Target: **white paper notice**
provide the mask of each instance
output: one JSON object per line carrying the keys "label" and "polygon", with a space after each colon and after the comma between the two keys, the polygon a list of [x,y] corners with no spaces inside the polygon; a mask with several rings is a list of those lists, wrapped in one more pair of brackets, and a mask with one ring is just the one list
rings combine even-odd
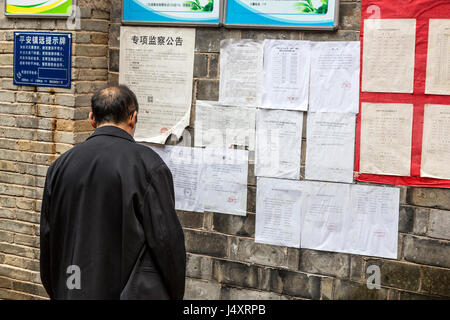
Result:
{"label": "white paper notice", "polygon": [[352,185],[351,190],[351,197],[352,209],[350,213],[345,234],[345,252],[355,254],[397,259],[398,241],[398,230],[399,208],[400,188],[377,187],[360,185]]}
{"label": "white paper notice", "polygon": [[353,183],[354,161],[355,128],[356,118],[355,114],[343,113],[313,113],[309,112],[307,118],[307,142],[305,172],[305,179]]}
{"label": "white paper notice", "polygon": [[430,19],[429,31],[428,54],[426,83],[426,87],[425,94],[450,95],[450,19]]}
{"label": "white paper notice", "polygon": [[363,57],[362,91],[367,92],[382,92],[405,93],[412,93],[414,85],[415,47],[416,19],[365,19],[364,24]]}
{"label": "white paper notice", "polygon": [[349,214],[350,208],[350,189],[351,185],[347,184],[319,183],[305,182],[305,186],[308,194],[307,200],[303,206],[303,210],[302,239],[301,244],[302,248],[306,248],[318,250],[344,252],[345,232],[345,216]]}
{"label": "white paper notice", "polygon": [[413,112],[413,104],[402,104],[362,103],[361,112],[361,134],[360,157],[360,172],[365,173],[385,175],[404,176],[410,176]]}
{"label": "white paper notice", "polygon": [[226,149],[206,148],[203,153],[204,155],[204,174],[202,179],[203,189],[203,202],[206,211],[245,216],[247,211],[247,189],[248,167],[248,151],[242,150]]}
{"label": "white paper notice", "polygon": [[421,177],[426,177],[442,179],[450,179],[450,105],[425,105],[422,150],[421,173]]}
{"label": "white paper notice", "polygon": [[340,112],[359,113],[359,92],[360,70],[360,41],[353,41],[351,42],[312,42],[311,65],[310,100],[309,112]]}
{"label": "white paper notice", "polygon": [[127,86],[136,93],[140,108],[138,116],[138,122],[135,137],[136,141],[143,141],[164,144],[169,135],[173,134],[179,138],[189,124],[192,93],[193,66],[195,41],[195,29],[179,28],[121,27],[120,44],[120,64],[119,83]]}
{"label": "white paper notice", "polygon": [[201,181],[203,166],[203,149],[199,148],[195,148],[172,146],[164,146],[160,147],[152,146],[151,148],[160,155],[172,173],[174,185],[175,197],[175,206],[176,210],[200,212],[204,211],[202,199]]}
{"label": "white paper notice", "polygon": [[255,107],[259,106],[261,102],[263,63],[263,46],[262,42],[250,40],[239,40],[229,39],[221,41],[220,58],[220,76],[219,101],[224,104],[229,105],[248,106]]}
{"label": "white paper notice", "polygon": [[257,183],[256,219],[255,242],[291,247],[300,248],[301,226],[301,222],[302,186],[300,181],[295,181],[265,178],[258,178]]}
{"label": "white paper notice", "polygon": [[264,85],[262,101],[262,107],[272,109],[281,109],[305,111],[308,109],[310,62],[310,41],[277,40],[264,40]]}
{"label": "white paper notice", "polygon": [[224,148],[228,148],[233,145],[240,146],[247,146],[249,150],[255,150],[255,122],[256,108],[249,107],[226,106],[222,105],[218,102],[210,101],[203,101],[197,100],[196,104],[195,121],[195,130],[194,134],[195,142],[195,146],[199,146]]}
{"label": "white paper notice", "polygon": [[299,111],[271,110],[259,109],[257,112],[256,137],[255,170],[255,176],[276,177],[281,178],[296,179],[300,178],[301,147],[302,137],[303,113]]}
{"label": "white paper notice", "polygon": [[324,183],[305,183],[304,193],[308,193],[307,200],[302,206],[302,216],[301,247],[317,250],[340,252],[397,259],[399,202],[399,188],[376,187],[359,185]]}

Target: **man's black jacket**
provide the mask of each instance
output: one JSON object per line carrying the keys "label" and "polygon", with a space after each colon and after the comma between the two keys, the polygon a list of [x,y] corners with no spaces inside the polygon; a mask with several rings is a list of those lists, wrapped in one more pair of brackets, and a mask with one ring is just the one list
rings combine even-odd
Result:
{"label": "man's black jacket", "polygon": [[[148,147],[136,143],[128,133],[118,127],[106,126],[97,129],[86,141],[66,152],[51,165],[47,173],[42,205],[40,230],[41,246],[40,269],[42,282],[49,295],[53,299],[182,299],[184,294],[186,259],[183,232],[174,208],[174,192],[171,172],[158,155]],[[75,268],[70,266],[80,267],[80,289],[72,288],[77,284]]]}

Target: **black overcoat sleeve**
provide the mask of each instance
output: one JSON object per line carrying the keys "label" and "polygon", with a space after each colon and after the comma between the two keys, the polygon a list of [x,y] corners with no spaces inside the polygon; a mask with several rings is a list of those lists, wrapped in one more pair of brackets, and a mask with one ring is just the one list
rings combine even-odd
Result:
{"label": "black overcoat sleeve", "polygon": [[186,254],[183,231],[177,216],[175,209],[175,204],[173,180],[171,172],[165,164],[162,164],[152,173],[151,180],[147,188],[144,201],[143,212],[143,225],[148,245],[164,281],[171,298],[179,300],[183,299],[185,287],[186,259]]}
{"label": "black overcoat sleeve", "polygon": [[50,186],[49,177],[51,174],[51,167],[47,173],[44,189],[41,209],[40,226],[40,275],[42,283],[48,294],[51,299],[53,299],[53,293],[51,287],[51,272],[50,249],[50,227],[49,218],[50,194]]}

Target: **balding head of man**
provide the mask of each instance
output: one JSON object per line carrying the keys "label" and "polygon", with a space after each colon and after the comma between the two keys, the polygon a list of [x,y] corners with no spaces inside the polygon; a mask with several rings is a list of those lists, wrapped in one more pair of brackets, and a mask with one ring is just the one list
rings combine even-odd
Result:
{"label": "balding head of man", "polygon": [[104,126],[116,126],[126,131],[132,136],[134,136],[137,120],[137,116],[139,109],[138,102],[135,94],[126,86],[122,85],[118,86],[111,86],[98,91],[92,97],[91,102],[92,110],[89,115],[89,119],[94,129]]}

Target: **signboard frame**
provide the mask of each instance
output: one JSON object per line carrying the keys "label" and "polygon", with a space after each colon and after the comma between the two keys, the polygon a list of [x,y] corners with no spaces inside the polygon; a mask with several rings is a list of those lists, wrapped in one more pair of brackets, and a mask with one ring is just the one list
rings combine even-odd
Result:
{"label": "signboard frame", "polygon": [[122,0],[122,15],[121,19],[122,25],[149,25],[158,26],[156,25],[165,26],[175,26],[186,27],[201,26],[218,27],[222,25],[224,9],[224,0],[213,0],[219,3],[219,15],[217,23],[205,22],[200,22],[193,21],[181,20],[177,22],[171,21],[153,21],[125,20],[125,2],[133,0]]}
{"label": "signboard frame", "polygon": [[77,0],[68,0],[72,2],[71,3],[70,6],[71,10],[70,14],[53,14],[25,13],[7,13],[7,10],[8,0],[4,0],[4,12],[6,17],[15,18],[31,18],[29,17],[38,18],[53,18],[58,19],[67,18],[73,16],[74,12],[73,8],[77,6]]}
{"label": "signboard frame", "polygon": [[[24,86],[45,87],[56,88],[71,89],[72,75],[72,52],[73,34],[70,32],[49,32],[27,31],[14,31],[13,68],[13,85]],[[18,64],[17,61],[19,55],[17,51],[16,41],[20,35],[25,34],[29,35],[34,34],[38,36],[46,36],[51,35],[52,37],[61,35],[68,36],[69,42],[66,43],[69,49],[68,52],[68,56],[65,57],[68,63],[67,68],[67,80],[65,85],[61,85],[49,84],[46,83],[42,84],[39,83],[18,81],[16,80],[17,72],[16,74]]]}
{"label": "signboard frame", "polygon": [[228,2],[236,0],[224,0],[225,3],[223,11],[223,25],[227,28],[242,28],[265,29],[275,29],[284,30],[288,29],[291,30],[313,30],[324,31],[328,30],[333,31],[338,29],[339,23],[339,14],[340,0],[329,0],[335,2],[335,8],[334,12],[333,25],[329,26],[324,26],[309,24],[311,25],[306,24],[296,25],[292,23],[284,25],[282,24],[272,24],[268,25],[262,24],[251,24],[241,23],[237,24],[233,23],[227,23],[227,16]]}

